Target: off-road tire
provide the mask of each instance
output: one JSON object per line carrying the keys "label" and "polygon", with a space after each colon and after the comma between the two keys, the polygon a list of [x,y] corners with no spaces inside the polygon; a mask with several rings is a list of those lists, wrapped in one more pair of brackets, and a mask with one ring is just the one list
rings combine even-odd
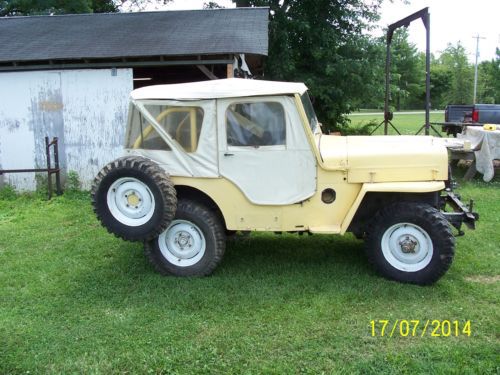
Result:
{"label": "off-road tire", "polygon": [[[449,223],[440,211],[427,204],[410,202],[408,203],[396,203],[379,210],[369,224],[366,232],[365,249],[368,260],[374,267],[377,272],[386,278],[402,282],[423,285],[432,284],[442,277],[451,266],[454,254],[455,239],[452,233]],[[417,270],[406,271],[397,268],[388,260],[382,248],[384,243],[384,233],[390,230],[396,231],[390,228],[397,228],[400,224],[403,232],[406,227],[420,228],[425,232],[432,243],[432,256],[424,268]],[[386,245],[386,254],[390,247]]]}
{"label": "off-road tire", "polygon": [[[203,205],[197,202],[185,199],[181,199],[178,203],[176,214],[171,226],[173,226],[179,221],[192,223],[202,232],[205,242],[205,249],[202,258],[194,264],[187,266],[180,266],[173,261],[168,260],[160,248],[160,238],[156,238],[144,243],[144,253],[157,272],[163,275],[184,276],[205,276],[209,275],[214,271],[221,261],[225,252],[226,242],[226,238],[225,231],[221,222],[219,215]],[[165,244],[163,248],[165,252]]]}
{"label": "off-road tire", "polygon": [[[149,240],[156,237],[166,229],[171,222],[175,214],[177,203],[176,192],[172,181],[167,173],[159,166],[151,160],[137,156],[127,156],[115,160],[103,167],[94,180],[91,191],[92,202],[95,214],[105,228],[116,236],[125,240],[133,241]],[[143,224],[135,226],[125,224],[117,219],[110,210],[108,203],[108,192],[110,188],[120,178],[133,178],[148,187],[154,198],[154,211],[150,219]]]}

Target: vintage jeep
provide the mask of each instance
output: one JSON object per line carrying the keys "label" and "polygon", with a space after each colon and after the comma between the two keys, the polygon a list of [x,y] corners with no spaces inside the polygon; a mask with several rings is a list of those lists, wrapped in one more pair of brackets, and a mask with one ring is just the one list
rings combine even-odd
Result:
{"label": "vintage jeep", "polygon": [[[239,231],[302,232],[330,234],[354,233],[356,237],[365,239],[367,257],[379,273],[388,278],[418,284],[429,284],[439,279],[451,265],[455,243],[450,224],[462,235],[461,224],[474,228],[477,216],[452,193],[449,182],[447,149],[441,140],[431,137],[403,136],[336,136],[323,134],[314,112],[304,84],[240,79],[223,79],[203,82],[145,87],[132,91],[125,145],[125,156],[106,165],[97,176],[91,189],[95,213],[107,230],[126,240],[144,242],[145,254],[160,273],[181,276],[198,276],[212,273],[223,257],[227,236]],[[447,202],[454,212],[445,212]]]}

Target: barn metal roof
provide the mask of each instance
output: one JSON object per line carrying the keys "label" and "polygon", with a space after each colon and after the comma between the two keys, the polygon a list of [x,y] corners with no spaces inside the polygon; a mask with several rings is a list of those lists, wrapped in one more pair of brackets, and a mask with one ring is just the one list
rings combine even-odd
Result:
{"label": "barn metal roof", "polygon": [[102,14],[68,15],[0,18],[0,62],[18,62],[139,57],[166,56],[205,55],[243,53],[262,55],[268,55],[268,8],[234,8],[228,9]]}

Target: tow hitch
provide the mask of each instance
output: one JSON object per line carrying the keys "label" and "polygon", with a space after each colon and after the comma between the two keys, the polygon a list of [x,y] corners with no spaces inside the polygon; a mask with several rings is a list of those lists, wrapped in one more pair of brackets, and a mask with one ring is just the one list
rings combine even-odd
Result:
{"label": "tow hitch", "polygon": [[[468,207],[460,200],[460,196],[457,195],[451,191],[446,191],[446,195],[441,196],[442,200],[442,212],[445,217],[458,231],[458,235],[461,236],[465,233],[461,230],[462,222],[470,229],[475,229],[475,223],[479,218],[479,214],[473,211],[474,205],[474,201],[470,200]],[[453,212],[449,212],[445,211],[447,205],[452,208]]]}

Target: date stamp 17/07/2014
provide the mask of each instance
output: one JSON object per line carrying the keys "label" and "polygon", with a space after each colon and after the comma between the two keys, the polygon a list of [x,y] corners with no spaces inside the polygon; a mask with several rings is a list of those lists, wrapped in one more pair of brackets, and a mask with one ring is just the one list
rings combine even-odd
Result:
{"label": "date stamp 17/07/2014", "polygon": [[389,320],[380,319],[370,321],[370,332],[372,337],[422,337],[426,336],[435,337],[454,337],[463,336],[470,337],[472,333],[472,324],[470,320],[463,321],[455,320],[440,320],[434,319],[420,320],[398,319],[393,321]]}

